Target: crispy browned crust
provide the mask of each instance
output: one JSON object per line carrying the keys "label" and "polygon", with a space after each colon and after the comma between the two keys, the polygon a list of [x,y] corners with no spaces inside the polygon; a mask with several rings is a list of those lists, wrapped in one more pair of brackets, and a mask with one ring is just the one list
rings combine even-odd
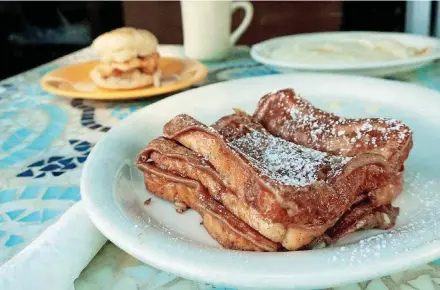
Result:
{"label": "crispy browned crust", "polygon": [[269,240],[261,235],[231,213],[221,204],[215,200],[199,182],[186,178],[177,175],[159,168],[152,163],[142,163],[142,169],[144,173],[144,179],[146,187],[150,192],[160,197],[173,202],[183,204],[197,211],[203,219],[203,225],[211,236],[224,247],[229,249],[253,251],[276,251],[281,248],[280,244]]}
{"label": "crispy browned crust", "polygon": [[367,152],[373,152],[383,155],[389,162],[391,168],[389,184],[368,193],[372,206],[387,205],[402,192],[404,163],[413,145],[412,132],[408,126],[397,120],[377,118],[363,118],[351,119],[343,118],[316,108],[312,104],[300,97],[291,89],[285,89],[277,92],[265,95],[260,101],[253,115],[253,119],[264,127],[269,132],[284,139],[310,148],[345,156],[354,156]]}
{"label": "crispy browned crust", "polygon": [[354,232],[361,229],[370,229],[374,228],[386,230],[392,228],[395,224],[396,219],[399,213],[399,208],[394,207],[390,204],[382,205],[375,207],[372,203],[365,201],[366,202],[354,206],[351,210],[347,211],[335,225],[326,232],[326,235],[331,239],[331,243],[335,243],[336,241],[350,233]]}
{"label": "crispy browned crust", "polygon": [[349,234],[360,230],[373,229],[377,229],[388,230],[394,226],[399,213],[399,208],[394,207],[390,204],[375,206],[367,199],[362,202],[354,206],[342,216],[335,225],[327,230],[325,234],[315,239],[309,244],[302,248],[304,250],[312,249],[334,244],[340,239]]}
{"label": "crispy browned crust", "polygon": [[[399,210],[391,205],[392,200],[401,192],[403,183],[403,165],[412,147],[412,134],[410,129],[399,121],[387,119],[344,119],[318,109],[298,96],[291,90],[283,90],[263,97],[252,117],[237,109],[235,114],[223,117],[210,128],[186,115],[178,115],[164,126],[164,137],[153,140],[138,157],[137,164],[144,173],[147,189],[165,199],[173,201],[182,208],[190,207],[198,211],[208,232],[225,248],[258,251],[276,251],[283,247],[289,250],[309,249],[321,244],[332,244],[344,236],[357,230],[374,228],[388,229],[394,226]],[[267,150],[259,148],[273,142],[274,135],[301,147],[314,149],[328,155],[341,156],[338,158],[330,158],[318,166],[315,172],[318,178],[309,183],[293,185],[276,177],[271,177],[255,159],[260,154],[266,154]],[[254,146],[257,141],[248,136],[256,132],[263,137],[258,146]]]}
{"label": "crispy browned crust", "polygon": [[383,155],[388,161],[396,173],[402,171],[404,162],[407,158],[412,147],[412,133],[409,127],[400,121],[380,118],[360,118],[354,119],[342,118],[333,114],[320,110],[304,99],[300,97],[290,88],[265,95],[259,102],[256,110],[253,115],[253,120],[259,123],[272,134],[292,142],[321,151],[344,156],[355,156],[367,152],[372,152]]}
{"label": "crispy browned crust", "polygon": [[[214,168],[226,186],[234,192],[239,199],[258,211],[264,218],[276,223],[281,223],[293,231],[287,234],[288,240],[283,240],[283,246],[291,250],[297,249],[323,234],[325,230],[334,224],[344,212],[348,210],[356,199],[362,192],[374,190],[387,182],[387,167],[383,156],[376,154],[361,154],[355,157],[346,164],[338,175],[328,180],[320,180],[310,185],[302,187],[284,185],[264,175],[244,157],[229,147],[227,142],[249,132],[249,129],[258,130],[258,125],[245,118],[241,119],[238,126],[225,130],[226,126],[222,126],[221,132],[230,130],[229,134],[224,133],[224,136],[216,130],[205,126],[187,115],[179,115],[166,124],[164,128],[164,135],[175,140],[207,159]],[[370,171],[376,171],[375,178],[368,178],[366,173]],[[234,124],[234,122],[223,122],[223,124]]]}
{"label": "crispy browned crust", "polygon": [[266,219],[258,212],[254,209],[250,208],[248,204],[238,199],[234,192],[225,186],[220,177],[210,163],[203,159],[194,152],[170,139],[159,137],[148,144],[148,145],[141,153],[138,158],[137,165],[142,171],[147,163],[147,160],[151,160],[155,165],[170,172],[177,172],[181,176],[195,180],[201,183],[215,200],[220,202],[231,212],[264,236],[276,242],[282,242],[285,237],[287,229],[282,223],[274,223]]}

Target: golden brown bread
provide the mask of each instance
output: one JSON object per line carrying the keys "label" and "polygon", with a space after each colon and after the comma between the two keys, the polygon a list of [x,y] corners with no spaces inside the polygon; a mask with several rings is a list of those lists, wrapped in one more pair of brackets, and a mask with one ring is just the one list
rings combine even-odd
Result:
{"label": "golden brown bread", "polygon": [[137,167],[143,170],[149,159],[157,166],[169,172],[177,172],[182,176],[200,182],[208,191],[215,200],[221,202],[229,211],[256,230],[264,236],[276,242],[282,242],[286,233],[286,227],[280,223],[274,223],[264,218],[260,213],[238,198],[235,193],[224,185],[220,177],[211,164],[189,149],[169,139],[159,137],[148,144],[148,145],[140,154],[137,161]]}
{"label": "golden brown bread", "polygon": [[199,182],[185,178],[159,168],[152,163],[143,163],[142,166],[146,188],[152,193],[160,197],[173,202],[182,203],[198,212],[203,220],[203,225],[211,236],[225,248],[240,250],[257,251],[276,251],[280,248],[280,244],[271,241],[261,235],[228,211],[225,207],[215,200]]}
{"label": "golden brown bread", "polygon": [[291,88],[265,95],[259,102],[256,110],[253,115],[253,120],[259,123],[270,133],[292,142],[321,151],[344,156],[354,156],[367,152],[372,152],[383,155],[388,161],[395,172],[402,171],[404,162],[407,158],[412,147],[412,133],[409,127],[398,120],[379,118],[343,118],[316,108],[311,103],[297,95]]}
{"label": "golden brown bread", "polygon": [[[264,218],[276,223],[283,223],[288,230],[282,243],[285,248],[292,250],[300,248],[322,234],[337,221],[342,214],[348,210],[361,192],[373,190],[387,183],[387,166],[383,156],[376,154],[362,154],[353,158],[344,158],[305,148],[272,136],[263,130],[258,130],[258,125],[248,120],[244,120],[240,127],[227,137],[221,135],[218,131],[206,126],[186,115],[179,115],[164,126],[164,135],[179,142],[208,160],[218,173],[225,185],[233,191],[239,199],[258,211]],[[280,145],[284,151],[274,154],[288,154],[288,158],[307,165],[300,168],[295,168],[295,163],[276,160],[259,160],[270,150],[278,150]],[[282,173],[267,167],[276,166],[277,163],[288,167],[281,166]],[[378,173],[371,179],[366,175],[369,171]],[[249,153],[249,146],[253,146],[253,151]]]}
{"label": "golden brown bread", "polygon": [[392,200],[401,192],[403,183],[403,165],[412,146],[412,132],[406,125],[398,121],[389,119],[345,119],[322,111],[295,95],[291,89],[264,96],[252,118],[238,109],[235,114],[223,117],[210,128],[187,115],[176,116],[164,126],[164,134],[167,138],[160,137],[152,141],[138,157],[137,165],[144,172],[146,186],[152,193],[182,205],[191,207],[199,212],[209,233],[224,247],[239,250],[271,251],[280,250],[281,246],[289,250],[309,249],[321,243],[331,244],[347,234],[358,230],[371,228],[388,229],[395,223],[399,210],[391,205]]}

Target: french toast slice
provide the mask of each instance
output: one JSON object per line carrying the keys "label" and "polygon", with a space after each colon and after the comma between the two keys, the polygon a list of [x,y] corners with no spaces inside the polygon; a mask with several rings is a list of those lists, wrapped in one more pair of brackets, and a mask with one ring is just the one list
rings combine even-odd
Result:
{"label": "french toast slice", "polygon": [[[235,193],[239,200],[247,204],[261,214],[264,219],[285,225],[287,230],[281,244],[287,249],[292,250],[300,248],[323,234],[329,228],[349,209],[362,192],[375,190],[388,182],[389,168],[383,155],[372,153],[360,154],[354,157],[337,156],[304,147],[270,135],[259,125],[246,118],[240,121],[236,127],[226,126],[220,127],[216,124],[217,130],[206,126],[187,115],[178,115],[164,126],[164,136],[173,139],[202,156],[212,165],[225,186]],[[375,175],[367,174],[375,171]]]}
{"label": "french toast slice", "polygon": [[389,184],[367,193],[374,206],[385,205],[389,203],[401,193],[403,185],[403,175],[404,163],[408,156],[413,145],[412,131],[409,127],[400,121],[392,119],[376,118],[342,118],[314,107],[311,103],[297,95],[293,89],[285,89],[277,92],[268,94],[262,97],[253,116],[253,120],[259,123],[269,132],[286,140],[311,148],[343,156],[355,156],[362,153],[371,152],[383,155],[389,162],[392,172]]}
{"label": "french toast slice", "polygon": [[343,156],[354,156],[367,152],[381,154],[386,158],[395,172],[403,171],[403,164],[408,156],[413,144],[412,133],[411,129],[400,121],[394,119],[376,118],[343,118],[316,108],[311,103],[297,95],[293,89],[285,89],[262,96],[253,115],[253,120],[260,124],[269,132],[274,135],[298,144],[321,151]]}
{"label": "french toast slice", "polygon": [[222,204],[232,213],[267,238],[278,243],[282,242],[286,232],[286,227],[280,223],[275,223],[263,217],[259,212],[252,208],[245,202],[239,199],[234,192],[224,185],[219,175],[215,170],[212,165],[196,153],[170,139],[159,137],[149,143],[145,149],[139,155],[137,161],[137,167],[143,171],[148,170],[147,166],[152,162],[158,167],[169,172],[175,172],[182,176],[196,181],[203,185],[214,199]]}
{"label": "french toast slice", "polygon": [[144,180],[147,190],[159,197],[174,202],[185,205],[199,213],[203,220],[203,225],[211,236],[221,245],[225,248],[237,250],[256,251],[278,251],[282,246],[264,237],[231,213],[222,205],[214,199],[202,185],[198,182],[164,170],[158,167],[151,162],[146,162],[142,164],[142,170],[144,173]]}

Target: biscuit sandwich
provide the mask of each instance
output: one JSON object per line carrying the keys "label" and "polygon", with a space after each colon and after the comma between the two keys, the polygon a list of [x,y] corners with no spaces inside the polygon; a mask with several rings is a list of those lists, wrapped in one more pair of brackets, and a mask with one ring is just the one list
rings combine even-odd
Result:
{"label": "biscuit sandwich", "polygon": [[97,51],[100,57],[100,63],[91,71],[90,76],[93,81],[100,87],[110,89],[133,89],[152,85],[156,86],[160,86],[160,73],[159,63],[160,57],[157,51],[158,40],[150,31],[127,27],[123,27],[103,34],[96,38],[92,44],[92,48]]}

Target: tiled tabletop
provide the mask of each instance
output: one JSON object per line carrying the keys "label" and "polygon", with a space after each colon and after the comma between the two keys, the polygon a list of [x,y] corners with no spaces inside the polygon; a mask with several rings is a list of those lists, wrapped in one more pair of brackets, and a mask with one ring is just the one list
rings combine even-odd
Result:
{"label": "tiled tabletop", "polygon": [[[148,105],[167,96],[151,98],[133,102],[101,102],[62,98],[43,91],[38,83],[40,77],[49,71],[65,65],[82,61],[95,57],[88,48],[27,72],[0,82],[0,264],[6,261],[32,241],[43,230],[57,220],[59,216],[80,199],[79,185],[82,166],[95,143],[114,125],[138,109]],[[144,289],[213,289],[212,285],[189,281],[155,269],[138,261],[108,242],[76,281],[75,286],[77,290],[117,289],[125,290]],[[440,289],[440,263],[433,262],[421,267],[371,281],[340,287],[340,289]],[[209,68],[209,76],[201,85],[232,79],[279,73],[275,70],[255,62],[250,57],[246,48],[235,49],[227,61],[206,63]],[[440,90],[440,64],[436,63],[415,72],[391,78],[415,83],[435,89]],[[162,54],[181,55],[181,47],[166,46],[161,48]]]}

